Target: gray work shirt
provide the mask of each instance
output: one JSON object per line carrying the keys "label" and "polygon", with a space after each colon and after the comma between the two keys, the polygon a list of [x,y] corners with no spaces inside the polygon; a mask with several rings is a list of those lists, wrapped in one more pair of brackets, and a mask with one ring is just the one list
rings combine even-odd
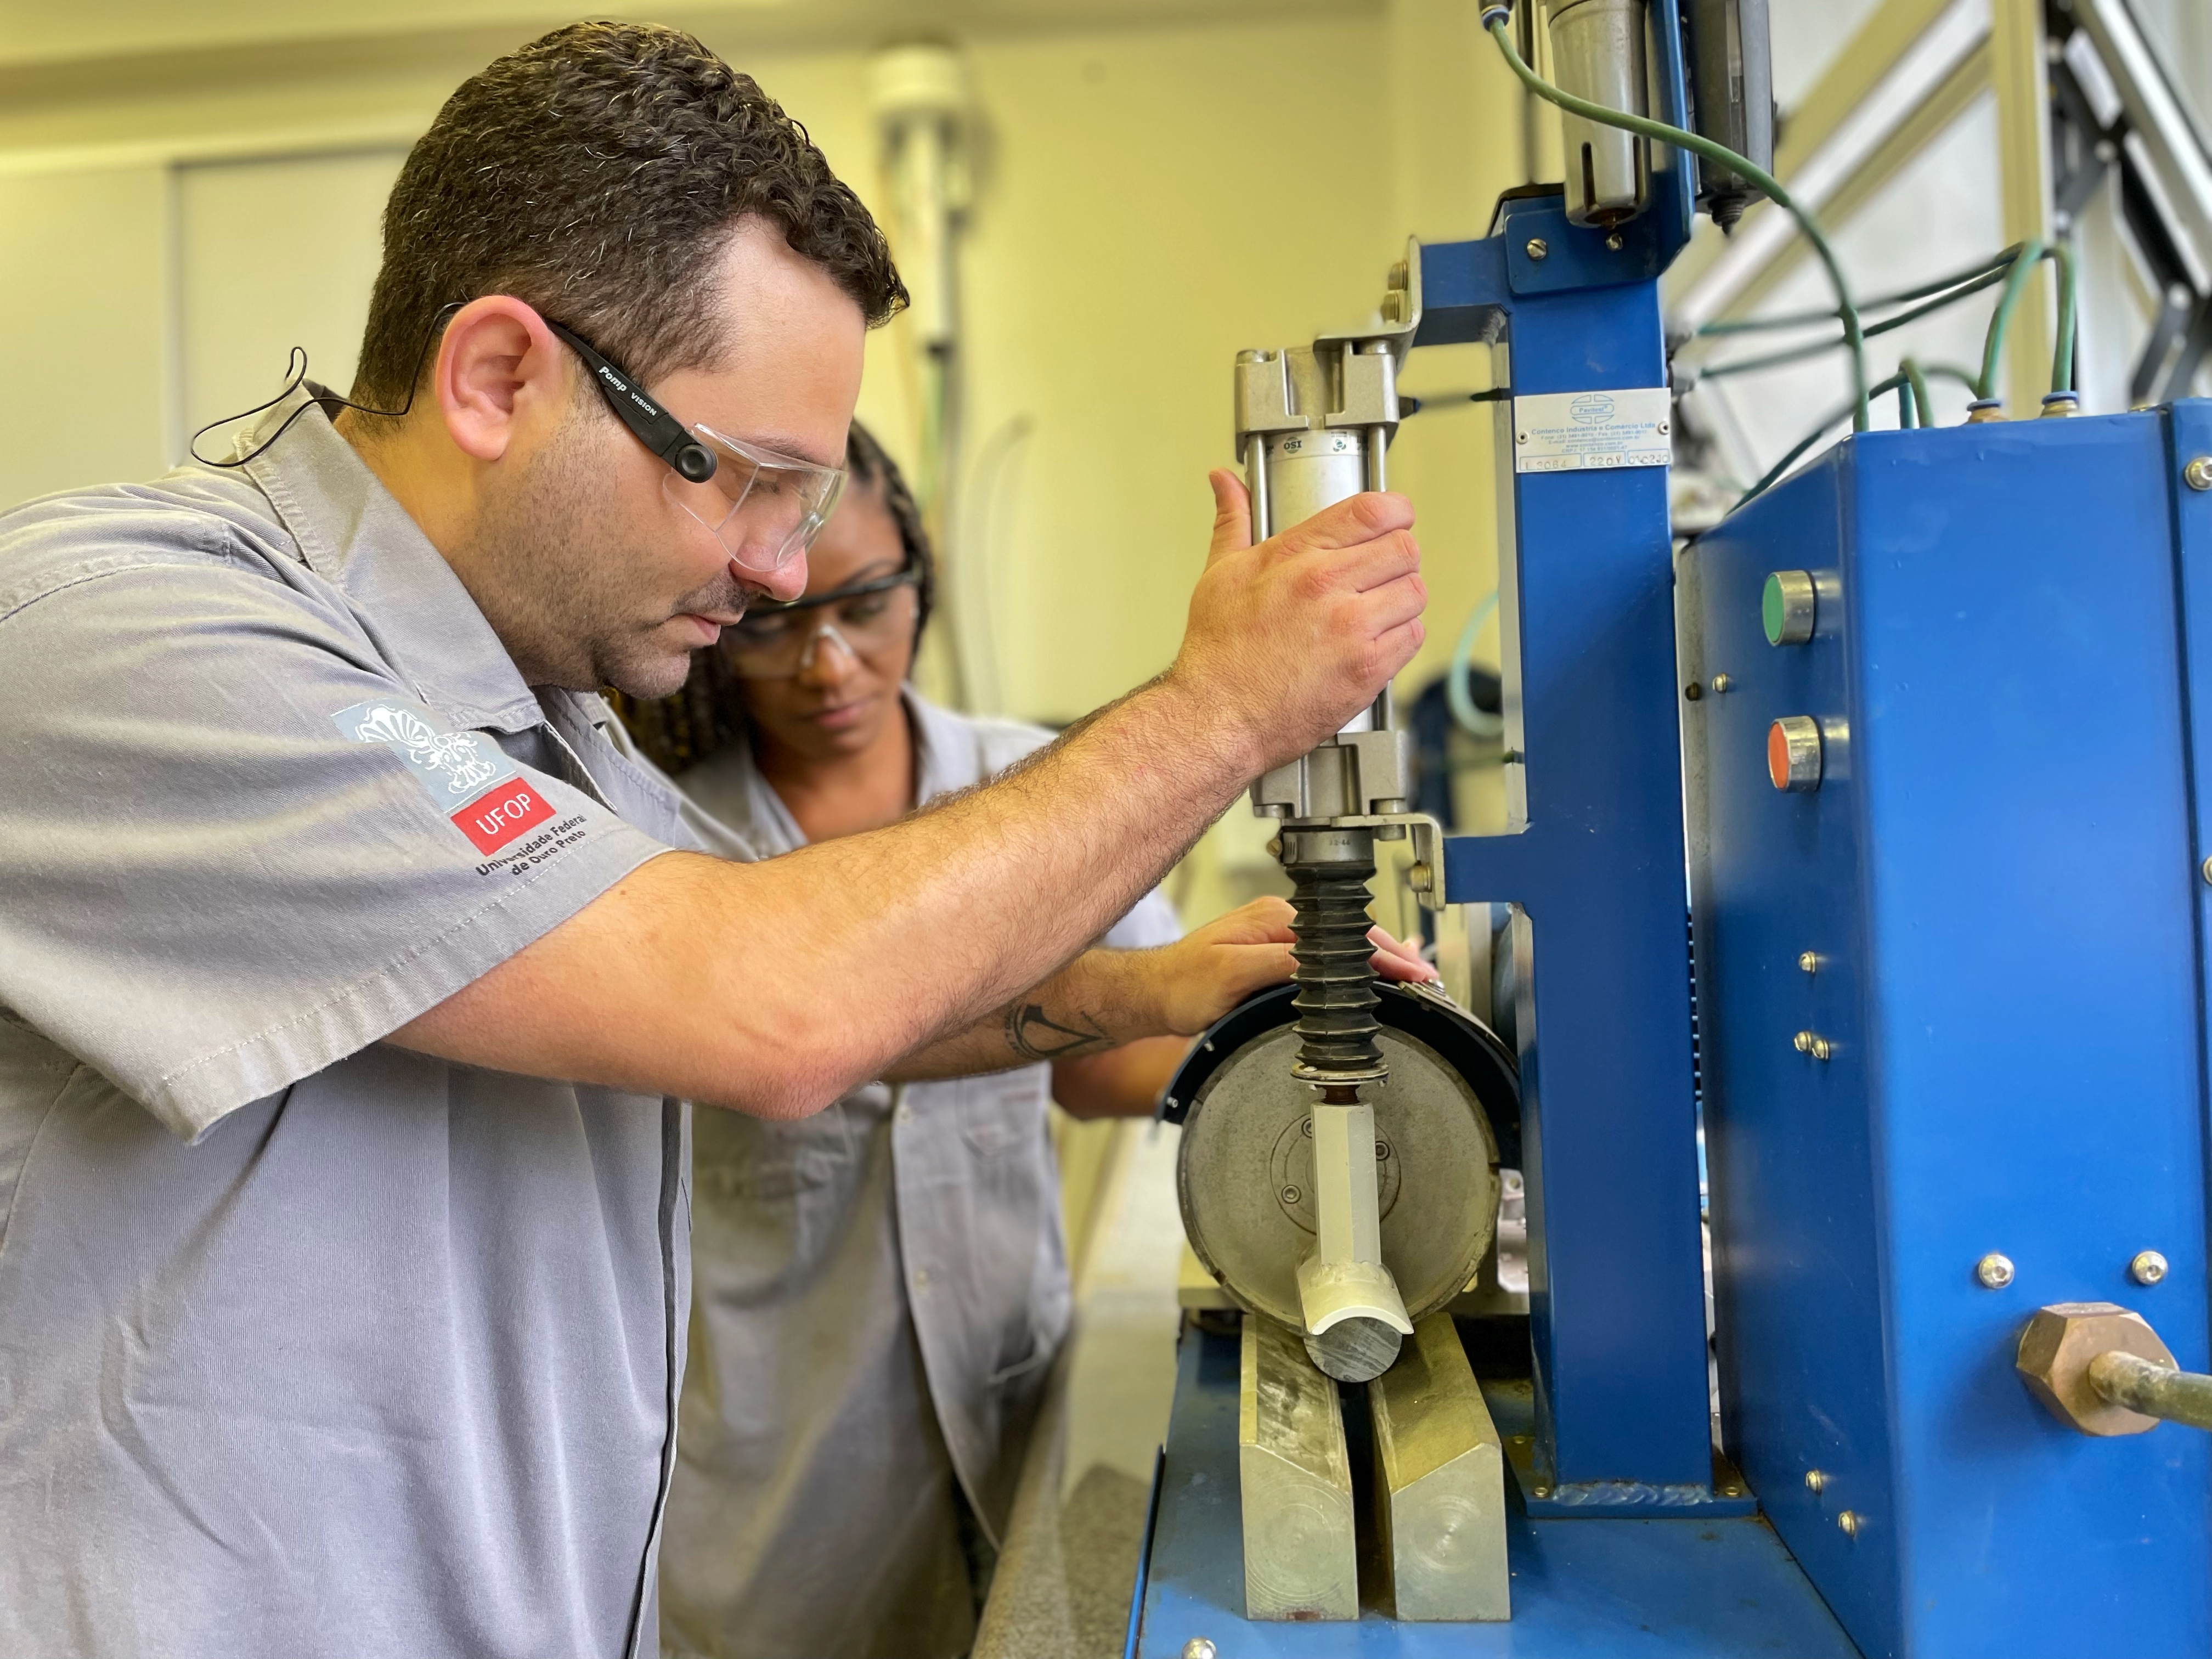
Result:
{"label": "gray work shirt", "polygon": [[[728,1659],[940,1659],[968,1651],[975,1613],[958,1528],[955,1482],[994,1540],[1003,1534],[1024,1426],[1069,1322],[1069,1288],[1054,1159],[1046,1130],[1050,1068],[1036,1065],[983,1078],[860,1090],[813,1119],[787,1124],[702,1113],[696,1133],[693,1331],[662,1567],[664,1652]],[[1042,745],[1051,734],[1031,726],[952,714],[909,694],[921,801],[979,783]],[[804,845],[805,836],[739,744],[678,779],[693,800],[768,855]],[[1106,936],[1105,944],[1139,949],[1180,937],[1172,908],[1155,892]]]}
{"label": "gray work shirt", "polygon": [[453,572],[316,409],[242,471],[186,466],[155,483],[51,496],[0,519],[0,1652],[287,1659],[639,1654],[653,1648],[655,1563],[688,1304],[688,1113],[678,1101],[474,1070],[379,1041],[556,925],[669,844],[696,846],[669,792],[609,744],[599,698],[529,688]]}

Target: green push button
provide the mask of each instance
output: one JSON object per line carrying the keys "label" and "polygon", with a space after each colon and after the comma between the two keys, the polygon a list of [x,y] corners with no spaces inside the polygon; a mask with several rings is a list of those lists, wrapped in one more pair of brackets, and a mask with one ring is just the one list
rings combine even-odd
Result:
{"label": "green push button", "polygon": [[1764,631],[1770,646],[1800,645],[1813,638],[1816,613],[1816,589],[1810,573],[1802,570],[1771,572],[1765,579],[1761,598],[1761,615]]}

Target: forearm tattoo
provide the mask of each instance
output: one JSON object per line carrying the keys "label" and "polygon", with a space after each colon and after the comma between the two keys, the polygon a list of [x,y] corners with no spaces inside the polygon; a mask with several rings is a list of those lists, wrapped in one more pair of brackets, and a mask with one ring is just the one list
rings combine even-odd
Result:
{"label": "forearm tattoo", "polygon": [[1015,1053],[1033,1062],[1047,1062],[1113,1046],[1111,1039],[1089,1014],[1079,1012],[1072,1016],[1079,1024],[1062,1024],[1048,1016],[1041,1004],[1018,1000],[1007,1009],[1005,1025],[1006,1044]]}

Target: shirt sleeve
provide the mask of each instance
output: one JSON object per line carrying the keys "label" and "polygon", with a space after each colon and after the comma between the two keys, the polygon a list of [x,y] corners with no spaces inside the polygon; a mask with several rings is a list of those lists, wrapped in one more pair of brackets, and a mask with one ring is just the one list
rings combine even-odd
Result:
{"label": "shirt sleeve", "polygon": [[572,783],[517,762],[489,733],[453,729],[386,668],[349,617],[278,581],[214,562],[146,565],[64,586],[0,620],[0,1004],[137,1098],[180,1137],[195,1138],[229,1111],[314,1073],[391,1033],[556,926],[664,848]]}

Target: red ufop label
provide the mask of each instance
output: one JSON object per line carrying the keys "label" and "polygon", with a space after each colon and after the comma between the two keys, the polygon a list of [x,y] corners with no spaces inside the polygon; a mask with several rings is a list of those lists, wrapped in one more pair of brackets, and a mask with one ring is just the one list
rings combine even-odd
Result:
{"label": "red ufop label", "polygon": [[488,792],[468,806],[452,815],[452,820],[481,852],[488,854],[499,849],[526,830],[552,817],[554,810],[526,783],[519,780]]}

